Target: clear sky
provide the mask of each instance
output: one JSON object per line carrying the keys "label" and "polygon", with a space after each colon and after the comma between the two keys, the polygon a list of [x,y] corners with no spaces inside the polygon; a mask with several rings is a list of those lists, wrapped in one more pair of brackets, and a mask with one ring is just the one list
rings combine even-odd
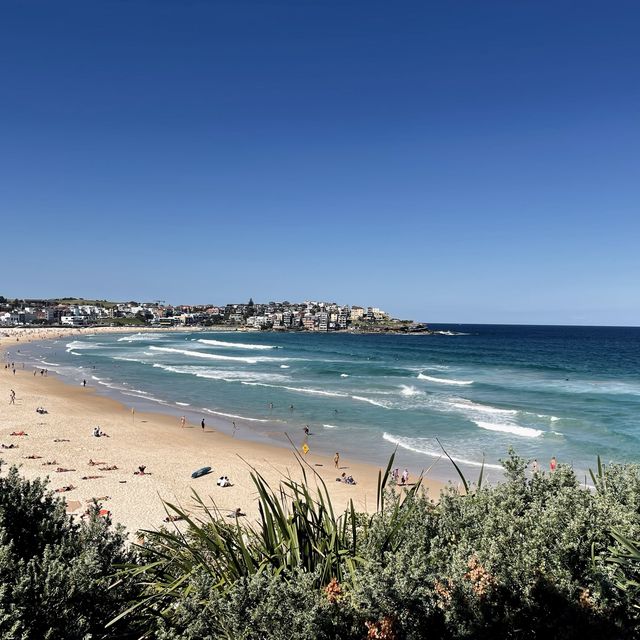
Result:
{"label": "clear sky", "polygon": [[115,299],[160,299],[176,303],[320,299],[383,307],[397,316],[431,321],[640,325],[640,1],[476,0],[399,2],[298,0],[211,1],[181,0],[3,0],[0,6],[0,294],[7,296],[75,296]]}

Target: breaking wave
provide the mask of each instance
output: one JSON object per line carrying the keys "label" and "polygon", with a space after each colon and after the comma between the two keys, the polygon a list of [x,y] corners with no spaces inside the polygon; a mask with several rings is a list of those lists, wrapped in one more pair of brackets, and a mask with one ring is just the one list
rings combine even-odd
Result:
{"label": "breaking wave", "polygon": [[463,380],[447,379],[430,376],[428,376],[423,373],[419,373],[417,377],[419,379],[441,384],[457,385],[464,386],[473,384],[474,381],[472,380],[467,381]]}
{"label": "breaking wave", "polygon": [[208,339],[199,339],[197,342],[217,347],[228,348],[252,350],[269,350],[277,348],[277,347],[270,345],[266,345],[243,343],[239,343]]}
{"label": "breaking wave", "polygon": [[[383,432],[383,439],[404,449],[408,450],[434,458],[441,458],[446,459],[445,453],[434,450],[428,446],[428,440],[421,438],[407,438],[393,435],[387,432]],[[454,456],[451,456],[454,461],[462,464],[477,467],[482,467],[483,462],[480,462]],[[486,468],[498,469],[502,469],[502,465],[484,463]]]}

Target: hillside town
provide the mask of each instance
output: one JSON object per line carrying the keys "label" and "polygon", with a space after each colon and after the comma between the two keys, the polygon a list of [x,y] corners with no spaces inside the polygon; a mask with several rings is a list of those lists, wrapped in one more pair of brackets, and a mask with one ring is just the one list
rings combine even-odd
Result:
{"label": "hillside town", "polygon": [[251,298],[247,303],[227,304],[223,306],[207,305],[171,305],[161,301],[143,303],[134,301],[124,302],[115,302],[69,298],[53,299],[10,299],[0,296],[0,326],[69,326],[76,327],[99,326],[145,325],[162,327],[179,326],[216,326],[251,330],[315,331],[319,332],[338,331],[361,331],[366,332],[389,331],[417,332],[427,330],[426,326],[409,321],[392,318],[384,311],[376,307],[365,307],[354,305],[340,305],[334,302],[307,301],[294,303],[288,301],[263,303],[255,303]]}

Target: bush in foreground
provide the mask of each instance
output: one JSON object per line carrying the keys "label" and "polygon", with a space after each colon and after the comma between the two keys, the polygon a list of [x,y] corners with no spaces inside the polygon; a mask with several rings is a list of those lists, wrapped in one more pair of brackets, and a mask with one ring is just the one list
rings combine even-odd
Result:
{"label": "bush in foreground", "polygon": [[129,561],[132,557],[125,551],[123,531],[111,528],[109,522],[98,516],[97,510],[81,524],[74,524],[65,512],[65,503],[48,489],[46,481],[38,480],[30,481],[22,479],[14,466],[0,481],[0,637],[13,640],[78,639],[115,637],[124,638],[137,636],[129,633],[123,624],[110,631],[105,630],[106,623],[121,611],[133,594],[124,587],[118,590],[108,590],[118,564]]}
{"label": "bush in foreground", "polygon": [[[148,620],[161,640],[223,638],[296,640],[306,638],[454,639],[471,638],[635,638],[640,634],[638,613],[630,592],[620,589],[615,565],[608,561],[612,527],[622,528],[632,536],[640,535],[640,471],[636,466],[616,466],[600,471],[595,492],[580,487],[571,468],[561,466],[554,474],[525,475],[526,462],[513,454],[505,461],[506,481],[493,487],[471,488],[467,495],[449,487],[435,506],[421,491],[396,493],[381,486],[380,507],[374,515],[356,514],[352,509],[335,516],[327,503],[326,489],[320,482],[319,499],[312,498],[308,488],[288,480],[286,487],[272,492],[259,477],[262,521],[256,529],[245,524],[229,525],[214,515],[209,523],[192,522],[187,536],[166,532],[150,535],[144,554],[149,565],[136,567],[145,599],[137,601],[154,613]],[[328,564],[313,559],[319,543],[322,539]],[[302,532],[309,529],[319,537],[312,545]],[[281,534],[270,541],[276,520]],[[318,526],[327,517],[332,525]]]}

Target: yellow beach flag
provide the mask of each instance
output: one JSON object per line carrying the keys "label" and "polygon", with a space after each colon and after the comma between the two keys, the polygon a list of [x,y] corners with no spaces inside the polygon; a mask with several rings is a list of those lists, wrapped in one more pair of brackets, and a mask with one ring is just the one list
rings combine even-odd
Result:
{"label": "yellow beach flag", "polygon": [[309,447],[305,442],[302,447],[302,450],[305,455],[309,452]]}

